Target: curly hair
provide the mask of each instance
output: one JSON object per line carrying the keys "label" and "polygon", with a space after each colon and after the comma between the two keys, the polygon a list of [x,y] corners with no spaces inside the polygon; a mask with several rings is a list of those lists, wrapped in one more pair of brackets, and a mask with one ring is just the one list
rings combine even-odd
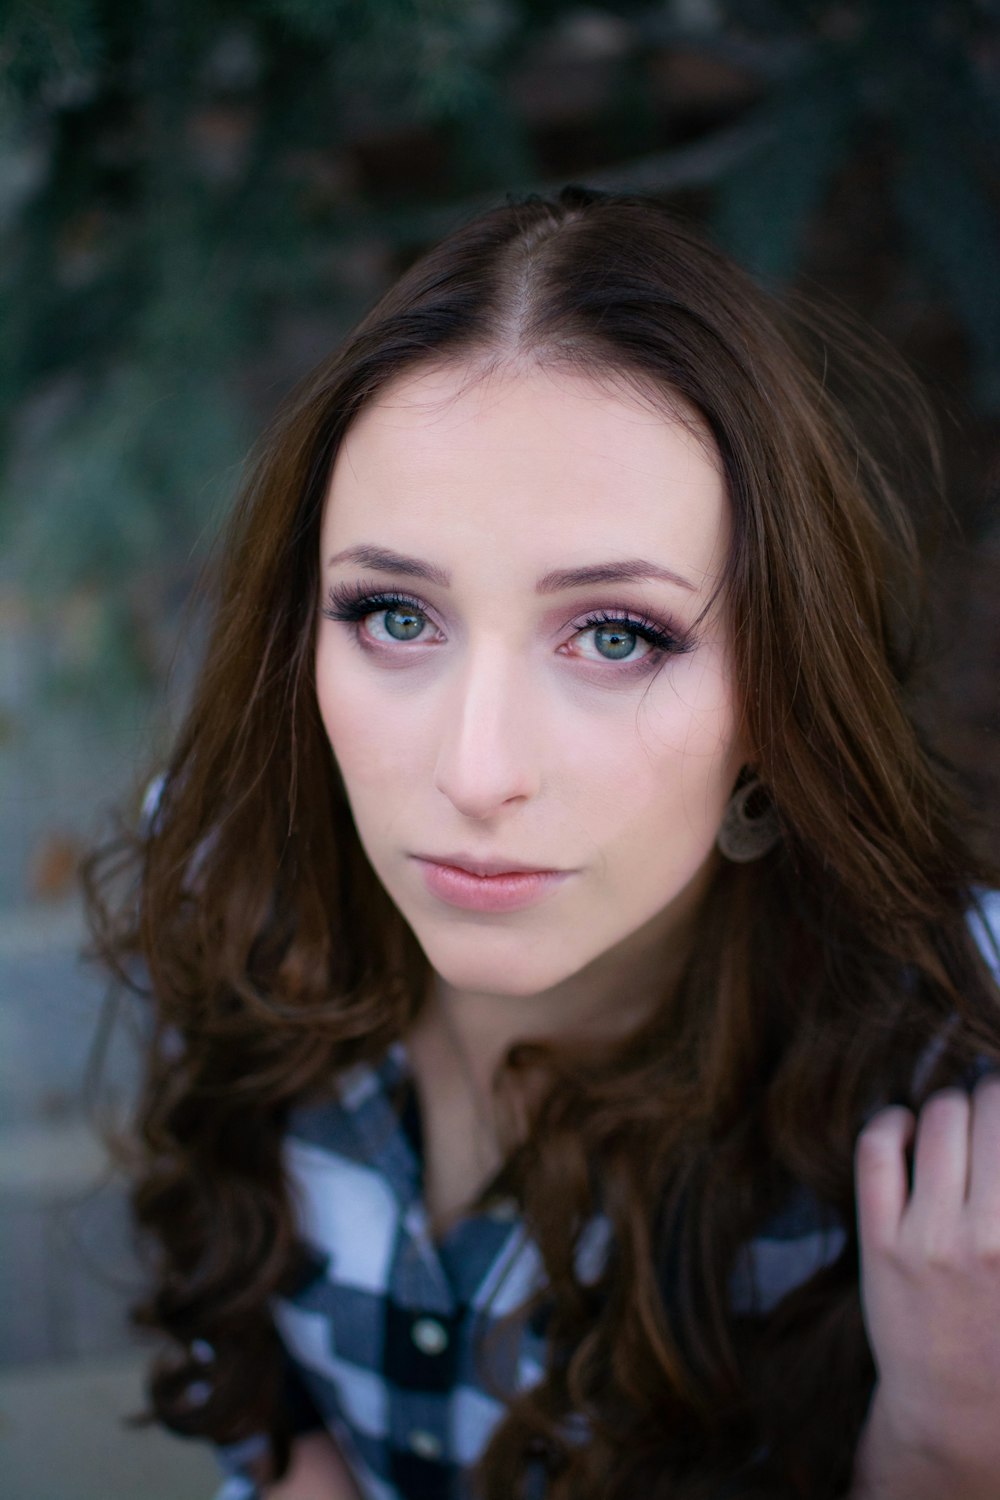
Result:
{"label": "curly hair", "polygon": [[[288,1110],[406,1032],[424,996],[429,963],[364,857],[318,712],[313,677],[321,509],[333,459],[352,420],[393,378],[433,363],[485,369],[520,361],[603,376],[699,413],[721,455],[734,529],[721,590],[732,626],[741,727],[782,822],[783,842],[753,866],[718,863],[680,976],[638,1033],[599,1053],[571,1042],[513,1046],[497,1071],[498,1097],[533,1099],[523,1137],[508,1133],[505,1172],[547,1268],[548,1365],[538,1386],[513,1393],[474,1476],[483,1500],[523,1495],[531,1457],[546,1456],[551,1500],[695,1499],[737,1482],[739,1495],[831,1497],[844,1490],[875,1375],[860,1308],[852,1171],[855,1136],[873,1106],[889,1100],[914,1104],[977,1057],[1000,1061],[1000,1002],[967,920],[979,888],[998,883],[970,836],[953,774],[934,756],[911,708],[921,600],[914,513],[942,484],[932,418],[911,376],[838,317],[774,299],[654,198],[566,189],[557,198],[511,201],[472,220],[422,257],[289,400],[259,447],[224,544],[215,617],[192,703],[169,762],[156,819],[94,853],[87,879],[94,946],[115,973],[147,996],[153,1021],[136,1121],[135,1220],[154,1251],[151,1289],[134,1316],[170,1339],[150,1379],[154,1414],[174,1430],[226,1442],[266,1428],[278,1476],[288,1463],[270,1299],[294,1283],[300,1249],[280,1152]],[[726,1292],[741,1250],[794,1185],[806,1186],[847,1228],[843,1254],[759,1320],[734,1316]],[[596,1183],[613,1228],[612,1254],[597,1284],[579,1283],[572,1251],[594,1205]],[[588,1443],[567,1441],[567,1416],[587,1418]],[[216,1351],[211,1367],[198,1358],[199,1339]],[[917,1069],[936,1037],[933,1067]]]}

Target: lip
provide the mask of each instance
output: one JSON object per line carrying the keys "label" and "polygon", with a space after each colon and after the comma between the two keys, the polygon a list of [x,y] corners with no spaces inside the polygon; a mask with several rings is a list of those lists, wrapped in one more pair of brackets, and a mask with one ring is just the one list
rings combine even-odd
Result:
{"label": "lip", "polygon": [[479,875],[460,867],[416,856],[425,885],[431,894],[450,905],[466,910],[482,912],[507,912],[521,910],[543,899],[570,876],[571,871],[521,870]]}
{"label": "lip", "polygon": [[413,857],[439,865],[455,868],[477,876],[492,876],[504,874],[539,873],[562,873],[549,867],[530,866],[518,861],[500,858],[484,859],[462,852],[433,855],[417,855]]}

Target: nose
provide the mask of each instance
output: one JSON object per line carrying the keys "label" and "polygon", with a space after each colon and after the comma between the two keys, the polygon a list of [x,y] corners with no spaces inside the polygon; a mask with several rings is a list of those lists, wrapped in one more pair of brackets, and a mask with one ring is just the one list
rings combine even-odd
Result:
{"label": "nose", "polygon": [[450,684],[443,705],[434,785],[467,817],[483,821],[512,801],[531,798],[538,790],[540,771],[533,747],[537,742],[537,730],[530,691],[508,652],[498,649],[471,654],[464,671]]}

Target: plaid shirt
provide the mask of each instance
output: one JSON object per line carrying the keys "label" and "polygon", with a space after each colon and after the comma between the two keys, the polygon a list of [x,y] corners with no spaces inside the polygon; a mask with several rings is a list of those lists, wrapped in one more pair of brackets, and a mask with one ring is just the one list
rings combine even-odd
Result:
{"label": "plaid shirt", "polygon": [[[545,1282],[541,1258],[510,1200],[496,1198],[457,1223],[439,1242],[432,1239],[421,1194],[420,1125],[405,1046],[397,1041],[377,1066],[360,1065],[341,1076],[339,1100],[294,1112],[285,1139],[285,1159],[297,1202],[301,1235],[310,1253],[310,1269],[292,1296],[273,1300],[274,1319],[290,1357],[293,1422],[299,1432],[324,1426],[334,1435],[366,1500],[465,1500],[464,1479],[505,1410],[502,1400],[489,1391],[476,1359],[480,1338]],[[789,1291],[839,1255],[846,1235],[804,1192],[789,1200],[779,1219],[747,1246],[730,1289],[733,1313],[764,1313]],[[544,1364],[544,1332],[529,1323],[504,1367],[501,1350],[491,1353],[490,1369],[508,1389],[522,1389],[541,1378]],[[215,1500],[256,1500],[258,1493],[246,1466],[266,1445],[262,1438],[216,1450],[230,1477]],[[600,1275],[610,1237],[609,1221],[597,1214],[581,1235],[576,1270],[585,1283]]]}
{"label": "plaid shirt", "polygon": [[[480,1337],[544,1283],[542,1261],[511,1201],[484,1195],[482,1210],[464,1217],[439,1242],[432,1240],[421,1195],[422,1157],[419,1114],[405,1046],[397,1041],[377,1066],[360,1065],[341,1076],[338,1099],[292,1113],[284,1151],[311,1268],[293,1295],[273,1302],[274,1318],[289,1356],[289,1401],[295,1429],[328,1428],[349,1463],[364,1500],[466,1500],[465,1477],[504,1412],[503,1401],[488,1389],[475,1356]],[[810,1194],[797,1189],[762,1233],[745,1246],[729,1288],[733,1315],[765,1316],[791,1290],[838,1257],[847,1233]],[[529,1323],[505,1368],[492,1364],[507,1388],[522,1389],[540,1379],[544,1364],[544,1330]],[[258,1500],[247,1465],[268,1443],[264,1436],[216,1450],[229,1477],[215,1500]],[[1000,892],[982,892],[982,915],[970,913],[970,925],[999,983]],[[598,1277],[610,1239],[608,1221],[598,1214],[580,1237],[577,1272],[585,1283]],[[969,1085],[994,1066],[984,1059],[970,1072]],[[918,1066],[918,1075],[933,1063],[934,1046]],[[539,1471],[536,1493],[544,1494],[544,1479]]]}

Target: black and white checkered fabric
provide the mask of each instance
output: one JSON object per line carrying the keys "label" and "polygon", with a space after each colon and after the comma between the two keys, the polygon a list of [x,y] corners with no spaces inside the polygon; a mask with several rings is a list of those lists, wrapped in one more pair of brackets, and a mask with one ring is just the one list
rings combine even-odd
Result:
{"label": "black and white checkered fabric", "polygon": [[[312,1269],[292,1296],[275,1300],[272,1311],[290,1360],[292,1404],[298,1430],[327,1427],[349,1462],[364,1500],[466,1500],[465,1477],[504,1412],[502,1389],[524,1388],[540,1379],[544,1360],[544,1330],[529,1325],[505,1364],[494,1364],[501,1390],[490,1389],[477,1353],[482,1336],[544,1282],[541,1259],[511,1201],[498,1198],[433,1241],[422,1199],[420,1123],[406,1049],[397,1041],[377,1066],[359,1065],[341,1077],[339,1100],[293,1113],[284,1152]],[[790,1291],[840,1254],[847,1232],[803,1190],[789,1198],[781,1213],[744,1249],[729,1289],[733,1314],[764,1315]],[[215,1500],[258,1500],[247,1464],[266,1445],[264,1438],[216,1450],[228,1478]],[[599,1275],[610,1239],[608,1222],[597,1215],[580,1238],[577,1267],[584,1282]],[[990,892],[972,926],[985,951],[1000,932],[1000,895]]]}
{"label": "black and white checkered fabric", "polygon": [[[358,1066],[341,1078],[340,1103],[300,1110],[292,1118],[285,1143],[286,1163],[298,1202],[299,1224],[314,1269],[291,1298],[274,1299],[274,1319],[313,1412],[302,1415],[299,1428],[325,1425],[337,1440],[367,1500],[463,1500],[464,1478],[504,1411],[503,1400],[490,1390],[478,1354],[484,1334],[544,1283],[541,1259],[510,1201],[501,1199],[460,1221],[440,1242],[431,1238],[421,1192],[419,1124],[404,1045],[396,1042],[377,1067]],[[734,1312],[763,1311],[841,1251],[844,1229],[824,1222],[816,1206],[803,1195],[749,1248],[731,1288]],[[524,1388],[541,1378],[544,1355],[543,1332],[529,1325],[505,1366],[494,1351],[490,1368],[503,1389]],[[253,1441],[218,1450],[230,1477],[215,1500],[257,1500],[246,1466],[262,1445]],[[607,1219],[598,1214],[580,1238],[576,1268],[585,1282],[600,1274],[610,1235]]]}

